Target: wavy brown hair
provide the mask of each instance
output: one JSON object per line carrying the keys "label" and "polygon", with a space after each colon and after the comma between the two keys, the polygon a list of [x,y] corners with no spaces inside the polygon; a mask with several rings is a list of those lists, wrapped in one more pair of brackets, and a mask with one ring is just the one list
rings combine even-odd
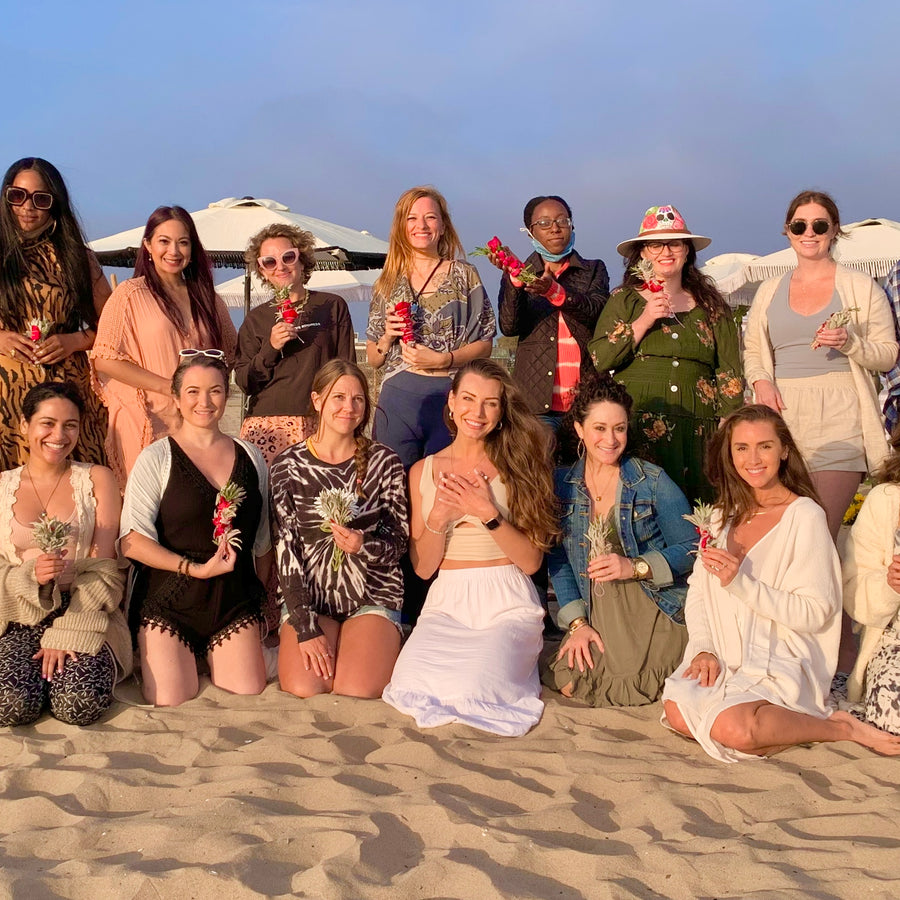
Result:
{"label": "wavy brown hair", "polygon": [[805,462],[783,418],[776,412],[763,404],[753,404],[741,408],[729,415],[708,443],[705,469],[707,477],[717,492],[715,506],[721,511],[723,524],[736,525],[745,520],[757,505],[752,488],[739,475],[732,460],[731,441],[735,427],[740,424],[769,422],[773,428],[777,437],[788,453],[787,458],[781,461],[779,468],[779,479],[784,486],[797,495],[810,498],[821,506],[821,501],[814,487]]}
{"label": "wavy brown hair", "polygon": [[[457,395],[464,376],[472,374],[500,382],[501,416],[498,424],[485,438],[485,453],[498,472],[507,490],[511,523],[528,537],[534,545],[545,551],[557,543],[561,535],[552,475],[552,454],[553,440],[549,430],[531,413],[506,368],[489,358],[478,358],[467,363],[459,369],[451,384],[451,393]],[[456,437],[457,427],[445,409],[445,420],[452,435]]]}
{"label": "wavy brown hair", "polygon": [[386,299],[390,297],[400,279],[410,273],[414,256],[414,252],[407,235],[407,217],[414,203],[418,200],[426,197],[434,200],[438,207],[442,219],[443,233],[438,244],[438,253],[441,259],[465,258],[465,251],[451,220],[446,200],[433,186],[417,186],[404,192],[398,200],[395,209],[389,239],[389,246],[381,276],[376,281],[373,290]]}
{"label": "wavy brown hair", "polygon": [[[331,393],[337,380],[343,376],[353,377],[359,382],[365,401],[364,413],[361,421],[354,430],[356,449],[354,457],[357,475],[356,482],[356,494],[361,498],[366,499],[362,487],[366,474],[372,443],[365,433],[370,420],[372,407],[368,384],[365,374],[355,363],[339,358],[335,358],[325,363],[315,374],[312,382],[311,391],[320,396],[324,405]],[[321,421],[310,400],[310,415],[318,418],[316,426],[316,439],[321,437]]]}
{"label": "wavy brown hair", "polygon": [[[688,245],[688,252],[682,271],[682,287],[690,293],[697,305],[704,310],[711,322],[716,322],[721,318],[730,314],[730,308],[716,287],[712,279],[700,272],[696,265],[697,251],[692,241],[685,239]],[[633,270],[641,258],[644,241],[632,245],[625,262],[625,276],[619,288],[630,287],[637,290],[643,281]],[[654,239],[647,237],[648,242]]]}
{"label": "wavy brown hair", "polygon": [[891,452],[873,475],[873,479],[876,484],[887,483],[900,483],[900,423],[897,424],[891,433],[889,441]]}
{"label": "wavy brown hair", "polygon": [[816,190],[804,190],[795,196],[790,203],[786,213],[784,226],[782,232],[786,237],[788,233],[788,227],[794,216],[799,206],[811,203],[818,204],[825,209],[835,228],[836,232],[831,244],[831,249],[833,249],[838,237],[846,236],[846,232],[841,228],[839,211],[836,202],[828,193]]}
{"label": "wavy brown hair", "polygon": [[313,234],[298,227],[285,223],[273,223],[266,226],[251,237],[244,254],[245,264],[264,281],[268,284],[268,280],[258,265],[258,260],[261,250],[261,245],[267,240],[275,238],[286,238],[299,252],[299,263],[303,268],[303,274],[302,285],[307,283],[316,265],[316,260],[314,251],[316,239]]}

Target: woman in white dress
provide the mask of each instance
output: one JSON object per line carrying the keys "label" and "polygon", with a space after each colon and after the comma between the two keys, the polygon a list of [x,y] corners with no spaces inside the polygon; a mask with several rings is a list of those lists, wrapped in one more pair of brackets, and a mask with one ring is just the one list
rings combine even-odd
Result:
{"label": "woman in white dress", "polygon": [[411,521],[411,559],[417,575],[426,579],[438,572],[412,635],[402,650],[382,698],[425,728],[458,721],[506,737],[524,734],[540,719],[543,709],[536,661],[542,648],[543,609],[529,576],[539,568],[544,553],[559,536],[553,488],[549,433],[529,412],[505,368],[488,359],[476,359],[464,365],[454,377],[448,399],[449,427],[454,439],[449,447],[416,463],[410,471]]}
{"label": "woman in white dress", "polygon": [[842,711],[831,712],[825,704],[836,664],[840,634],[841,586],[839,561],[806,467],[783,419],[766,405],[752,405],[731,414],[708,445],[707,472],[717,492],[714,539],[702,552],[689,582],[686,610],[688,643],[682,664],[665,683],[663,724],[696,740],[711,757],[728,762],[764,756],[801,743],[849,740],[890,755],[900,754],[900,740]]}

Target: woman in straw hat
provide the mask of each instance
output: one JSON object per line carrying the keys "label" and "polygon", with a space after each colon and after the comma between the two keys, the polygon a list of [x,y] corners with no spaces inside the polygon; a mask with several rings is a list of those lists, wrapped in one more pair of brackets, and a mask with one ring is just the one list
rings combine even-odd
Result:
{"label": "woman in straw hat", "polygon": [[690,233],[680,212],[672,206],[657,206],[646,211],[637,236],[620,243],[616,249],[626,260],[624,281],[611,296],[600,317],[589,349],[598,371],[613,371],[616,380],[624,384],[635,401],[632,423],[642,456],[659,463],[690,498],[711,499],[711,489],[701,474],[705,441],[715,432],[719,420],[743,403],[743,383],[737,330],[729,309],[713,283],[695,267],[697,252],[709,245],[711,239]]}

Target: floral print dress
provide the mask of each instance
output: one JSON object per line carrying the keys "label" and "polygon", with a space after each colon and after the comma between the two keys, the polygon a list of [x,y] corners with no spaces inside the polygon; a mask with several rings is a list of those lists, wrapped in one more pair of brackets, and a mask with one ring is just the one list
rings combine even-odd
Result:
{"label": "floral print dress", "polygon": [[713,490],[702,474],[705,444],[718,426],[718,420],[743,404],[743,381],[737,328],[730,314],[713,323],[701,307],[656,322],[636,348],[632,324],[642,312],[647,301],[631,287],[614,291],[599,318],[589,350],[598,371],[612,371],[616,380],[625,385],[634,400],[632,425],[635,454],[660,464],[690,500],[713,500]]}

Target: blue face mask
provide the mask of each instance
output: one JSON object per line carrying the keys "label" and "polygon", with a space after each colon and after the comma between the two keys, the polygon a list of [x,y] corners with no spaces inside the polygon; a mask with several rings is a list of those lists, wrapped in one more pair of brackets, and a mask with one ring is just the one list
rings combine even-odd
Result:
{"label": "blue face mask", "polygon": [[553,254],[541,243],[537,240],[527,228],[523,227],[519,230],[529,235],[533,247],[545,261],[559,262],[571,253],[574,248],[575,242],[575,229],[573,225],[571,235],[568,243],[562,252],[558,254]]}

